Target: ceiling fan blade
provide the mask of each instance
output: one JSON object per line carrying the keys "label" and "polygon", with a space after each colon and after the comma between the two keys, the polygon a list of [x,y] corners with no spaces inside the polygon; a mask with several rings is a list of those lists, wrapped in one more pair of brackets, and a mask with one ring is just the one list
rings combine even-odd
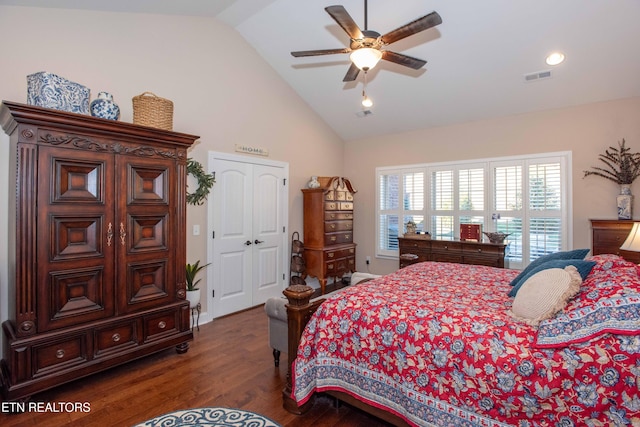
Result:
{"label": "ceiling fan blade", "polygon": [[316,56],[332,54],[350,53],[352,49],[346,48],[339,49],[329,49],[319,50],[297,51],[291,52],[291,55],[295,57]]}
{"label": "ceiling fan blade", "polygon": [[423,60],[406,55],[390,51],[383,51],[382,59],[402,65],[416,70],[421,68],[428,62]]}
{"label": "ceiling fan blade", "polygon": [[427,15],[417,19],[386,34],[381,37],[383,43],[390,44],[407,37],[433,27],[442,23],[442,19],[438,13],[435,11]]}
{"label": "ceiling fan blade", "polygon": [[360,29],[353,19],[342,5],[336,5],[334,6],[329,6],[325,8],[327,12],[339,25],[349,36],[352,39],[362,39],[363,35]]}
{"label": "ceiling fan blade", "polygon": [[355,64],[351,63],[351,64],[344,78],[343,77],[343,82],[345,82],[354,81],[357,77],[359,73],[360,70]]}

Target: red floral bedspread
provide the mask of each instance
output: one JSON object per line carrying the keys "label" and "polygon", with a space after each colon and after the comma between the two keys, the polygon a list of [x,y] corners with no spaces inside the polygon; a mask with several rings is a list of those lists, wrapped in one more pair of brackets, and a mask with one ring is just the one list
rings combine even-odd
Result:
{"label": "red floral bedspread", "polygon": [[640,394],[640,337],[608,335],[595,341],[553,349],[537,349],[533,347],[536,329],[511,318],[508,312],[512,301],[507,295],[510,281],[519,273],[514,270],[445,263],[422,263],[407,267],[393,274],[348,288],[327,300],[315,313],[304,332],[293,369],[293,398],[301,405],[316,391],[338,390],[399,415],[412,424],[431,426],[607,426],[640,425]]}

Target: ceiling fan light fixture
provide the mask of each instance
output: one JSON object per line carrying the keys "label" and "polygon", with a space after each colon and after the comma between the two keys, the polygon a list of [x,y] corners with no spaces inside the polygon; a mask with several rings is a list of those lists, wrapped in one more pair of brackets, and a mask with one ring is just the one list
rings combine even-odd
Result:
{"label": "ceiling fan light fixture", "polygon": [[365,95],[362,101],[362,106],[366,108],[369,108],[373,106],[373,102],[369,97]]}
{"label": "ceiling fan light fixture", "polygon": [[350,55],[350,60],[361,70],[369,70],[375,67],[375,66],[379,61],[382,57],[382,53],[380,50],[372,48],[360,48],[353,51]]}

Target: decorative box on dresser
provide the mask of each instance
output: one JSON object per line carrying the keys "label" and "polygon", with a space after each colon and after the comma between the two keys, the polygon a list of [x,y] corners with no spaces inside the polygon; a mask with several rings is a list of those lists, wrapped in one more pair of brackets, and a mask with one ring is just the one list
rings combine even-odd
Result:
{"label": "decorative box on dresser", "polygon": [[0,107],[0,125],[10,137],[11,156],[9,216],[9,317],[2,323],[4,334],[1,380],[3,399],[9,400],[23,399],[49,388],[173,346],[180,353],[186,352],[193,337],[189,322],[189,303],[185,300],[186,228],[186,150],[199,137],[5,101]]}
{"label": "decorative box on dresser", "polygon": [[320,188],[302,188],[303,196],[304,222],[304,235],[306,274],[318,278],[321,288],[321,293],[324,294],[328,278],[338,279],[348,272],[355,272],[356,245],[353,241],[353,196],[355,192],[349,180],[345,178],[335,177],[319,177]]}
{"label": "decorative box on dresser", "polygon": [[605,254],[616,254],[622,256],[626,259],[636,263],[640,263],[640,253],[636,252],[620,250],[620,246],[624,243],[634,223],[634,220],[617,220],[591,219],[592,237],[592,255]]}
{"label": "decorative box on dresser", "polygon": [[428,261],[449,262],[467,264],[483,265],[495,267],[504,268],[504,260],[507,244],[499,244],[470,241],[454,241],[399,237],[399,267],[403,268],[413,263]]}

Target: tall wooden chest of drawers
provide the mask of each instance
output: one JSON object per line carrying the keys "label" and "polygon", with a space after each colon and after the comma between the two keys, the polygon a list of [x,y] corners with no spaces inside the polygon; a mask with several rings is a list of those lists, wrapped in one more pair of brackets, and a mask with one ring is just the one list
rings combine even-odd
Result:
{"label": "tall wooden chest of drawers", "polygon": [[306,274],[317,277],[320,283],[323,295],[328,278],[338,279],[348,272],[355,272],[356,245],[353,241],[353,196],[355,192],[349,180],[345,178],[333,177],[319,177],[320,188],[302,188],[303,196],[304,220],[304,235]]}
{"label": "tall wooden chest of drawers", "polygon": [[185,300],[186,228],[186,151],[198,137],[77,114],[7,102],[0,105],[0,125],[10,137],[11,165],[9,264],[9,315],[2,325],[4,333],[2,366],[0,380],[4,400],[23,399],[44,390],[171,347],[182,353],[188,350],[193,335],[189,323],[189,303]]}
{"label": "tall wooden chest of drawers", "polygon": [[591,219],[592,237],[592,255],[605,254],[616,254],[622,256],[626,259],[636,263],[640,263],[640,252],[622,251],[619,247],[624,243],[634,223],[632,220],[615,220]]}

